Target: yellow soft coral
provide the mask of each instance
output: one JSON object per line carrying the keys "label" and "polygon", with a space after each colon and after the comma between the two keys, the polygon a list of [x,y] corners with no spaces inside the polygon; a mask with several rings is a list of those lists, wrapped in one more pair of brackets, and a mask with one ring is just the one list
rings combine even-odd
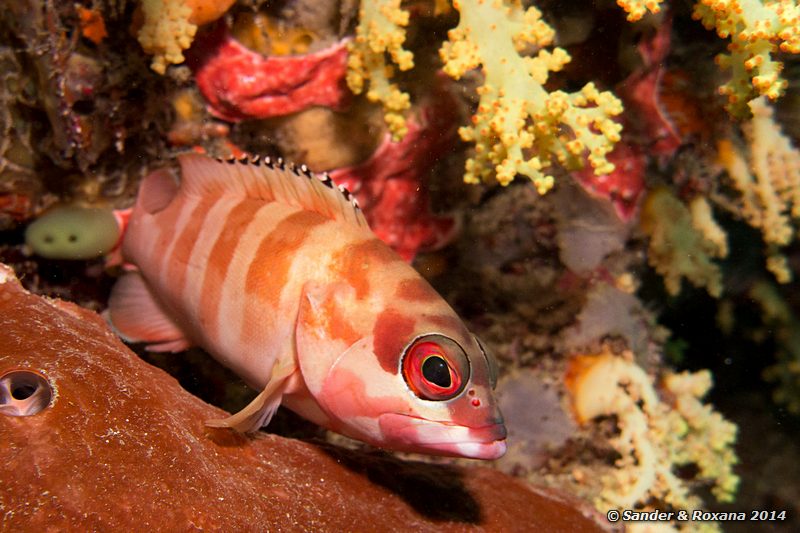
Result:
{"label": "yellow soft coral", "polygon": [[163,75],[168,64],[178,64],[184,61],[183,51],[189,48],[199,25],[205,24],[217,19],[228,10],[235,0],[142,0],[140,7],[143,22],[137,33],[137,37],[145,52],[154,56],[150,68]]}
{"label": "yellow soft coral", "polygon": [[454,0],[453,4],[460,14],[460,21],[440,50],[445,72],[457,79],[473,68],[482,67],[486,82],[478,89],[480,101],[471,125],[458,130],[463,140],[475,143],[475,155],[467,161],[465,181],[472,183],[489,180],[494,176],[499,183],[506,185],[519,173],[528,176],[542,195],[549,190],[555,181],[547,171],[555,162],[572,169],[581,167],[585,154],[597,174],[607,174],[615,168],[605,157],[620,137],[621,126],[610,118],[622,112],[621,102],[609,92],[601,92],[590,82],[578,93],[547,92],[544,87],[550,72],[561,70],[571,57],[562,48],[541,49],[532,58],[523,54],[530,45],[539,48],[552,45],[554,31],[542,18],[540,11],[534,7],[523,10],[518,0],[507,2],[499,0]]}
{"label": "yellow soft coral", "polygon": [[779,76],[784,65],[772,57],[779,50],[786,53],[800,53],[800,8],[795,0],[699,0],[695,6],[693,15],[709,30],[715,29],[721,38],[732,37],[728,47],[729,53],[718,56],[717,61],[724,68],[731,68],[733,79],[720,88],[720,92],[728,97],[728,109],[733,115],[741,116],[747,111],[746,103],[759,94],[775,100],[786,90],[787,82]]}
{"label": "yellow soft coral", "polygon": [[662,380],[662,388],[672,398],[671,405],[673,409],[670,415],[681,419],[678,423],[681,427],[681,431],[669,435],[669,448],[674,464],[696,464],[699,470],[699,478],[715,481],[711,489],[713,495],[721,502],[732,502],[738,486],[739,479],[731,469],[738,461],[733,446],[736,439],[737,427],[707,405],[700,401],[713,386],[712,374],[707,370],[695,372],[670,373]]}
{"label": "yellow soft coral", "polygon": [[375,1],[362,1],[359,11],[359,24],[356,31],[356,37],[348,46],[349,51],[347,81],[349,87],[356,94],[363,92],[365,83],[369,80],[369,88],[366,94],[368,99],[373,102],[380,102],[384,109],[384,118],[395,140],[403,137],[407,131],[404,113],[410,106],[410,99],[408,94],[400,90],[397,85],[389,81],[395,70],[386,61],[387,52],[401,72],[413,68],[413,54],[402,47],[406,36],[405,28],[408,24],[409,14],[400,7],[400,0],[377,0]]}
{"label": "yellow soft coral", "polygon": [[782,255],[778,253],[778,248],[788,245],[794,239],[795,228],[791,221],[800,217],[800,152],[782,132],[774,118],[772,108],[763,97],[749,102],[754,118],[743,127],[749,146],[749,153],[746,158],[731,142],[726,140],[719,143],[718,157],[735,188],[740,194],[735,210],[750,225],[761,230],[765,242],[769,248],[767,266],[780,282],[791,281],[791,273]]}
{"label": "yellow soft coral", "polygon": [[[702,508],[702,500],[692,493],[689,484],[674,473],[676,466],[695,464],[699,472],[696,479],[713,483],[712,493],[721,501],[731,501],[739,481],[732,468],[737,461],[733,448],[737,427],[700,401],[712,385],[710,372],[668,374],[657,389],[652,378],[634,362],[630,351],[618,357],[605,349],[597,355],[579,356],[572,361],[567,381],[578,421],[584,425],[599,416],[614,416],[620,433],[609,441],[620,455],[613,470],[604,479],[604,488],[594,502],[598,509],[632,509],[651,510],[665,504],[678,509],[689,510]],[[672,526],[678,529],[684,524],[673,522]]]}
{"label": "yellow soft coral", "polygon": [[193,10],[182,0],[143,0],[141,5],[144,18],[144,23],[140,29],[137,36],[140,43],[145,52],[154,56],[150,67],[158,73],[163,74],[169,64],[178,64],[184,61],[183,51],[189,47],[197,30],[197,25],[188,22]]}
{"label": "yellow soft coral", "polygon": [[695,205],[695,215],[677,198],[667,188],[657,188],[648,195],[643,205],[640,221],[642,230],[650,237],[648,260],[651,266],[664,277],[664,281],[667,291],[674,296],[680,292],[682,278],[686,277],[696,287],[705,287],[712,296],[718,297],[722,291],[722,281],[720,269],[712,260],[713,257],[723,257],[727,252],[727,245],[717,225],[710,226],[706,217],[710,217],[710,212],[705,212],[703,205]]}
{"label": "yellow soft coral", "polygon": [[621,7],[628,13],[627,20],[633,22],[640,20],[648,11],[655,14],[660,12],[660,5],[662,0],[617,0],[617,4]]}
{"label": "yellow soft coral", "polygon": [[698,196],[690,200],[689,207],[692,225],[712,247],[711,254],[715,257],[726,257],[728,253],[727,235],[713,217],[712,208],[706,197]]}

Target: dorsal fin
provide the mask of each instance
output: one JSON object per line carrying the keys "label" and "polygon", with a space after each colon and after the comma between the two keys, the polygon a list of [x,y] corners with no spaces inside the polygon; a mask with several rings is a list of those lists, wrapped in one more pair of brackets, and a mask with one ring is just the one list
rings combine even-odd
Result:
{"label": "dorsal fin", "polygon": [[250,158],[219,160],[195,153],[186,153],[178,156],[181,169],[181,189],[188,194],[199,196],[233,195],[261,199],[267,202],[278,202],[316,212],[335,220],[339,220],[362,227],[369,227],[356,200],[349,191],[336,185],[327,174],[318,175],[310,171],[305,165],[299,166],[284,163],[282,159],[262,158],[257,156]]}

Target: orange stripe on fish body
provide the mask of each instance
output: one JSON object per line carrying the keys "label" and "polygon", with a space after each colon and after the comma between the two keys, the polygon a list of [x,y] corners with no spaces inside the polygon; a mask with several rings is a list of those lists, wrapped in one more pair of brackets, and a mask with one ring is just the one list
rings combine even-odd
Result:
{"label": "orange stripe on fish body", "polygon": [[370,231],[360,210],[348,192],[338,188],[326,177],[270,159],[222,162],[195,153],[179,156],[180,182],[167,169],[154,172],[143,181],[123,244],[124,258],[140,269],[118,281],[110,299],[108,317],[118,332],[128,340],[146,342],[156,350],[178,350],[197,343],[262,392],[249,406],[229,419],[208,422],[212,425],[253,431],[267,422],[281,402],[310,420],[347,435],[389,449],[492,459],[505,452],[505,428],[492,394],[495,378],[493,360],[444,300],[409,266]]}

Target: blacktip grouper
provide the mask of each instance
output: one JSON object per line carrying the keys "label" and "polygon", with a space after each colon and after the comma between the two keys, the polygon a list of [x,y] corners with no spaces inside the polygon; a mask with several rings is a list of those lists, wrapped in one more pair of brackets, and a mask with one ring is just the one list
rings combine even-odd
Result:
{"label": "blacktip grouper", "polygon": [[152,351],[178,351],[197,344],[261,392],[245,409],[225,420],[208,421],[208,425],[252,432],[267,424],[280,403],[325,428],[379,447],[396,450],[494,460],[506,452],[506,429],[493,395],[497,372],[494,360],[445,300],[412,268],[371,232],[354,198],[327,177],[270,158],[223,161],[192,153],[179,156],[180,176],[168,169],[157,170],[143,180],[122,245],[122,255],[138,269],[121,277],[112,292],[107,316],[116,330],[128,341],[148,343]]}

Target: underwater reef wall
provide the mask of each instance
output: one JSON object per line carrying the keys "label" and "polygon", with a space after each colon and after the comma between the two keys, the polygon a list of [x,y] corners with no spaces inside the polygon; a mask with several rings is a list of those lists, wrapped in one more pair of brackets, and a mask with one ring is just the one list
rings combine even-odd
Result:
{"label": "underwater reef wall", "polygon": [[[507,455],[490,466],[536,487],[545,486],[594,503],[594,509],[784,511],[788,519],[757,524],[677,522],[628,524],[628,530],[800,531],[800,204],[800,2],[796,0],[620,0],[616,2],[532,0],[73,0],[6,1],[0,12],[0,260],[11,267],[26,290],[103,311],[111,285],[124,270],[120,242],[142,178],[190,150],[221,158],[277,157],[328,175],[357,199],[372,231],[424,275],[499,361],[498,397],[509,433]],[[2,419],[1,447],[16,445],[7,429],[33,423],[47,427],[11,453],[9,492],[3,492],[0,531],[23,524],[28,530],[55,516],[78,520],[132,520],[148,504],[147,514],[176,506],[163,528],[247,526],[268,515],[257,527],[330,527],[404,518],[408,528],[533,527],[516,496],[483,495],[515,484],[488,472],[424,466],[313,444],[325,430],[279,412],[269,431],[306,440],[225,441],[202,427],[212,408],[178,390],[173,381],[125,353],[99,362],[89,356],[113,339],[104,340],[45,368],[27,351],[8,352],[27,365],[21,374],[0,374],[7,393],[0,410],[20,414],[51,406],[33,417]],[[203,401],[235,413],[256,394],[198,349],[179,355],[139,352]],[[89,323],[67,328],[92,328],[95,320],[65,304],[38,302],[43,318],[21,324],[16,302],[30,298],[7,282],[13,314],[1,318],[45,339],[60,307]],[[138,399],[136,417],[96,414],[120,408],[122,400],[94,382],[102,376]],[[130,495],[106,503],[102,512],[82,507],[123,478]],[[340,519],[302,510],[325,498],[347,510]],[[151,455],[125,455],[134,444],[153,443]],[[45,376],[57,386],[55,401],[34,391],[47,391]],[[25,478],[32,463],[50,477]],[[89,417],[63,418],[69,405]],[[124,425],[138,428],[135,438],[117,433]],[[74,479],[51,473],[77,468]]]}
{"label": "underwater reef wall", "polygon": [[0,489],[0,531],[63,530],[283,530],[346,531],[365,530],[463,531],[473,529],[500,531],[540,530],[586,532],[603,531],[590,512],[566,498],[529,487],[495,470],[405,462],[383,455],[350,452],[324,444],[304,442],[261,433],[255,438],[204,427],[204,421],[224,413],[184,391],[172,377],[149,365],[121,344],[98,315],[68,302],[36,296],[24,290],[10,269],[0,263],[0,447],[3,483]]}

